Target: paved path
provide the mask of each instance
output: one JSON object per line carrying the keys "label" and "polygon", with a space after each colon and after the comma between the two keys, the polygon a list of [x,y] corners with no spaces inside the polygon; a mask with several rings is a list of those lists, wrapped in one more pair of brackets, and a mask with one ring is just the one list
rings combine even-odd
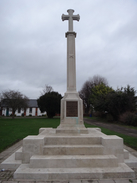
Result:
{"label": "paved path", "polygon": [[126,127],[111,123],[105,123],[94,120],[91,118],[92,119],[88,119],[84,118],[84,121],[89,124],[95,125],[99,127],[103,127],[113,131],[115,131],[129,136],[136,137],[137,137],[137,130]]}
{"label": "paved path", "polygon": [[[134,180],[126,179],[113,179],[107,180],[109,179],[103,180],[79,180],[63,181],[64,180],[56,181],[44,181],[26,180],[21,179],[17,180],[13,179],[13,175],[14,171],[10,170],[6,170],[2,171],[0,169],[0,183],[137,183],[137,168],[134,169],[134,170],[136,173],[136,178]],[[0,154],[0,163],[2,162],[13,153],[22,146],[22,141],[20,141],[7,149],[1,153]],[[98,126],[104,125],[99,122],[95,122],[89,119],[83,120],[86,121],[86,122],[91,124],[91,123]],[[134,150],[126,146],[123,147],[129,151],[129,152],[137,157],[137,152]],[[102,126],[109,129],[110,129],[108,123],[107,126]],[[114,132],[114,127],[112,127],[111,128]],[[130,135],[134,133],[135,132],[130,133],[129,131]]]}

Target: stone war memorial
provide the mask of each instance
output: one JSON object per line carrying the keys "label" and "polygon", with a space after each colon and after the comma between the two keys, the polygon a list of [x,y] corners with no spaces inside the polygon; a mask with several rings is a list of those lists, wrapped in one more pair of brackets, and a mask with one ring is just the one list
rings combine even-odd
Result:
{"label": "stone war memorial", "polygon": [[67,15],[62,15],[62,21],[68,21],[68,31],[65,35],[67,39],[67,90],[64,97],[61,101],[61,113],[60,124],[57,129],[49,128],[39,128],[39,134],[35,136],[28,136],[23,139],[23,143],[21,148],[19,149],[1,164],[1,168],[8,169],[15,169],[14,179],[47,180],[55,181],[62,180],[84,180],[99,179],[122,178],[135,178],[135,172],[131,168],[137,167],[137,159],[124,149],[123,148],[123,139],[117,136],[113,135],[106,135],[101,132],[99,128],[85,128],[83,120],[83,102],[79,96],[78,92],[76,90],[76,70],[75,43],[76,33],[73,29],[73,20],[80,21],[80,15],[73,15],[74,11],[75,10],[69,9]]}

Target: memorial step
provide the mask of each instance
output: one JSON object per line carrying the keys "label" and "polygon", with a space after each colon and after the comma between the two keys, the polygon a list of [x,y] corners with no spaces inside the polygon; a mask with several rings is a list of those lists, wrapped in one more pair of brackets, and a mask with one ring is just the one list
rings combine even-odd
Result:
{"label": "memorial step", "polygon": [[135,174],[133,170],[130,168],[124,163],[120,163],[118,167],[114,167],[92,168],[33,168],[29,168],[29,165],[27,164],[23,164],[15,171],[14,176],[15,179],[30,179],[42,180],[46,181],[47,180],[51,181],[64,180],[80,180],[88,179],[86,180],[93,179],[97,179],[124,178],[135,178]]}
{"label": "memorial step", "polygon": [[61,129],[57,128],[59,129],[56,129],[56,133],[59,134],[88,134],[88,130],[86,128],[80,129],[76,129],[78,128],[74,129],[75,128],[71,129],[70,128],[66,129],[68,128]]}
{"label": "memorial step", "polygon": [[15,160],[22,160],[22,147],[18,149],[15,153]]}
{"label": "memorial step", "polygon": [[30,168],[84,168],[91,167],[89,168],[102,167],[116,167],[118,166],[118,162],[117,158],[113,155],[72,155],[74,156],[68,155],[54,155],[56,156],[48,155],[35,155],[30,158]]}
{"label": "memorial step", "polygon": [[91,144],[101,144],[101,137],[81,136],[69,136],[63,135],[65,136],[54,136],[46,137],[44,140],[45,145],[60,145],[58,144],[64,145],[62,144],[67,145],[67,144],[70,145],[80,145],[84,144],[82,145]]}
{"label": "memorial step", "polygon": [[43,149],[43,154],[46,155],[102,155],[104,152],[104,147],[101,145],[45,145]]}

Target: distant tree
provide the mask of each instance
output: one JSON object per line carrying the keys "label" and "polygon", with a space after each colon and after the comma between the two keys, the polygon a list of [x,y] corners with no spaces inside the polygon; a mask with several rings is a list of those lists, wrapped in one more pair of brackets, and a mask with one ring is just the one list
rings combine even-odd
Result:
{"label": "distant tree", "polygon": [[107,79],[101,76],[97,75],[96,75],[94,76],[92,77],[94,78],[90,78],[90,81],[93,85],[94,86],[98,85],[102,83],[107,86],[108,84],[108,83]]}
{"label": "distant tree", "polygon": [[85,109],[84,113],[87,114],[89,113],[90,107],[90,98],[92,87],[92,83],[91,85],[90,81],[86,81],[83,85],[82,89],[79,91],[79,95],[83,101],[84,109]]}
{"label": "distant tree", "polygon": [[28,106],[28,98],[24,95],[18,91],[10,90],[8,91],[6,91],[2,93],[2,98],[1,102],[3,106],[4,105],[7,107],[12,109],[12,117],[13,119],[15,115],[15,111],[20,108],[20,109],[23,108],[27,108]]}
{"label": "distant tree", "polygon": [[96,111],[99,111],[104,113],[107,109],[107,105],[106,101],[107,97],[108,94],[113,92],[114,90],[113,91],[112,87],[107,86],[103,83],[101,83],[97,85],[92,89],[92,95],[90,97],[90,102]]}
{"label": "distant tree", "polygon": [[2,100],[1,97],[1,92],[0,94],[0,115],[2,115],[2,111],[1,100]]}
{"label": "distant tree", "polygon": [[39,97],[40,98],[36,101],[38,101],[38,105],[41,111],[41,112],[45,112],[46,110],[48,118],[53,118],[53,115],[54,117],[56,113],[60,113],[60,102],[62,98],[61,94],[57,93],[59,92],[50,91]]}
{"label": "distant tree", "polygon": [[119,89],[118,89],[114,92],[108,94],[106,104],[107,102],[107,109],[108,113],[110,113],[113,117],[114,120],[118,120],[121,114],[122,114],[128,111],[129,112],[134,112],[136,109],[137,101],[137,97],[135,96],[136,92],[133,87],[132,89],[128,84],[127,87]]}
{"label": "distant tree", "polygon": [[115,120],[119,120],[120,115],[128,111],[129,112],[134,112],[136,109],[137,98],[135,97],[136,91],[128,85],[128,86],[124,88],[118,89],[115,91],[111,88],[107,86],[103,86],[103,84],[100,85],[98,85],[92,90],[91,103],[93,104],[95,111],[103,112],[107,111],[113,118]]}
{"label": "distant tree", "polygon": [[1,103],[2,96],[1,92],[0,95],[0,101]]}
{"label": "distant tree", "polygon": [[43,96],[45,93],[52,92],[53,90],[52,86],[48,85],[45,85],[45,87],[41,93]]}
{"label": "distant tree", "polygon": [[137,91],[132,87],[129,86],[131,85],[127,85],[127,87],[123,88],[121,88],[121,91],[123,89],[123,92],[126,96],[127,94],[128,102],[127,104],[129,104],[125,106],[127,107],[126,110],[127,112],[128,110],[132,112],[136,110],[137,106],[137,98],[136,93]]}
{"label": "distant tree", "polygon": [[93,76],[93,78],[91,78],[84,83],[81,90],[80,89],[79,94],[81,98],[83,101],[84,106],[85,110],[85,114],[88,114],[90,110],[91,104],[90,98],[92,94],[92,90],[95,86],[100,84],[103,83],[104,85],[108,85],[107,79],[98,75],[94,75],[96,76]]}

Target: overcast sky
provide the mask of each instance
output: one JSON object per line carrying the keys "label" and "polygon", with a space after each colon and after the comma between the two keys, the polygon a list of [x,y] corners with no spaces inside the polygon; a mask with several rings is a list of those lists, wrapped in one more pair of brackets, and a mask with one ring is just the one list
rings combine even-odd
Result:
{"label": "overcast sky", "polygon": [[61,21],[61,14],[67,14],[67,9],[73,9],[75,10],[74,14],[80,14],[80,21],[74,21],[74,30],[77,34],[76,41],[76,66],[77,92],[81,89],[84,82],[95,75],[99,75],[106,78],[110,86],[111,86],[115,89],[122,86],[124,87],[128,84],[137,90],[137,0],[56,0],[0,0],[0,92],[7,90],[17,90],[32,99],[36,99],[40,96],[42,91],[46,84],[52,86],[55,92],[56,90],[63,95],[66,91],[66,70],[67,72],[66,63],[67,39],[66,41],[65,34],[68,30],[68,21]]}

